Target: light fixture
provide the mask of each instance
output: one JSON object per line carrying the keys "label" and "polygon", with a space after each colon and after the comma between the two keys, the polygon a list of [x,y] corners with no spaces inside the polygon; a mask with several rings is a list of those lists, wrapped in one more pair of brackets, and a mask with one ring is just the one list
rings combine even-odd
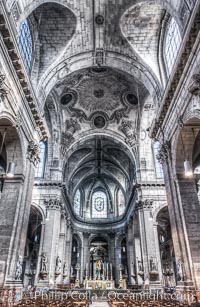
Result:
{"label": "light fixture", "polygon": [[49,219],[49,211],[46,210],[46,215],[45,220],[48,221]]}
{"label": "light fixture", "polygon": [[148,217],[149,221],[151,221],[153,220],[153,214],[150,208],[149,215],[149,219]]}
{"label": "light fixture", "polygon": [[13,153],[12,162],[9,162],[7,173],[7,177],[11,178],[14,177],[14,173],[15,165],[14,159],[16,148],[16,142],[15,140],[15,145]]}
{"label": "light fixture", "polygon": [[188,178],[189,177],[193,175],[193,171],[191,165],[190,166],[190,161],[186,159],[185,158],[184,165],[185,174]]}
{"label": "light fixture", "polygon": [[182,135],[182,134],[181,130],[180,133],[182,145],[184,157],[184,170],[185,176],[189,177],[193,175],[193,171],[189,160],[186,157],[185,149]]}
{"label": "light fixture", "polygon": [[123,252],[126,252],[126,247],[124,245],[122,248]]}
{"label": "light fixture", "polygon": [[7,173],[7,177],[11,178],[15,176],[14,175],[15,163],[12,161],[13,162],[9,162]]}

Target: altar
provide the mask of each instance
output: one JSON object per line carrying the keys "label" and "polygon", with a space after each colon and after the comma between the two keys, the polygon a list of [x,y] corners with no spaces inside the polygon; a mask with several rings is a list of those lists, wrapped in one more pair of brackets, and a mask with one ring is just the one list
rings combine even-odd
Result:
{"label": "altar", "polygon": [[85,288],[89,290],[93,290],[97,289],[106,290],[114,289],[115,287],[114,280],[85,280],[84,285]]}

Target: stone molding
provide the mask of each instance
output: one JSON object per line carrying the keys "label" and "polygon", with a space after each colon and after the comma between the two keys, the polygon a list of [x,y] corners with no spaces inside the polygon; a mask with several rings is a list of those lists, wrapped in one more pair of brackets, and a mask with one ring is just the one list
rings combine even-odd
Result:
{"label": "stone molding", "polygon": [[[26,76],[24,73],[24,69],[20,61],[20,57],[17,50],[16,51],[15,43],[12,38],[8,22],[5,19],[2,13],[0,13],[1,24],[0,29],[0,33],[2,36],[3,41],[5,45],[6,46],[4,46],[7,52],[14,69],[16,73],[16,76],[18,80],[25,98],[28,104],[36,125],[40,131],[43,139],[47,139],[48,134],[45,123],[44,122],[39,113],[39,110],[37,104],[36,98],[33,93],[32,89]],[[0,83],[4,81],[4,79],[0,81]],[[0,78],[4,78],[4,76]],[[1,92],[0,90],[0,94],[1,96]],[[1,89],[1,84],[0,87]]]}
{"label": "stone molding", "polygon": [[187,44],[181,56],[179,62],[179,66],[178,64],[177,69],[173,76],[172,80],[168,86],[166,91],[160,104],[159,115],[157,121],[156,119],[150,131],[151,138],[155,139],[159,131],[159,130],[162,126],[167,114],[170,107],[173,101],[173,98],[180,81],[181,77],[183,74],[186,64],[190,57],[193,48],[197,39],[199,31],[199,16],[200,10],[198,9],[188,36],[187,40]]}

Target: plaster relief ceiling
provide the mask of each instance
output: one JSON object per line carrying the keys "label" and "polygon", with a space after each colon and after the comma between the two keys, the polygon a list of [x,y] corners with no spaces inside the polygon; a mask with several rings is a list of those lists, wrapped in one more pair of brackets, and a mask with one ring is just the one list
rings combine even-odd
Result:
{"label": "plaster relief ceiling", "polygon": [[165,11],[161,6],[157,4],[153,1],[148,3],[142,3],[134,6],[128,9],[124,14],[121,19],[121,28],[124,35],[127,39],[133,48],[144,61],[153,69],[155,73],[159,76],[157,54],[159,38],[159,34],[161,26],[161,22]]}
{"label": "plaster relief ceiling", "polygon": [[55,89],[59,98],[64,96],[69,98],[69,100],[64,102],[69,113],[81,113],[83,118],[87,119],[91,119],[92,114],[96,112],[105,112],[107,119],[113,119],[117,111],[122,110],[127,113],[134,107],[136,107],[138,103],[137,99],[138,94],[141,101],[142,102],[148,93],[144,86],[128,75],[126,75],[116,70],[108,68],[95,68],[81,70],[68,76],[63,81],[58,83]]}

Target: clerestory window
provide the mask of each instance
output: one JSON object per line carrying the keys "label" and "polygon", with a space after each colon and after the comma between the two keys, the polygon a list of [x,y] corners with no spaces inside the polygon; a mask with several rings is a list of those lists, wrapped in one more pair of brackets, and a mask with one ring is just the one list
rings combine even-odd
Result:
{"label": "clerestory window", "polygon": [[174,18],[170,18],[170,20],[167,28],[164,46],[164,54],[165,62],[167,70],[168,75],[170,75],[171,72],[175,63],[182,39],[181,38],[180,32],[177,24]]}
{"label": "clerestory window", "polygon": [[25,19],[22,24],[20,30],[18,42],[21,55],[23,59],[25,67],[28,73],[29,72],[30,72],[32,60],[33,46],[32,36],[31,33],[29,23],[27,19]]}

